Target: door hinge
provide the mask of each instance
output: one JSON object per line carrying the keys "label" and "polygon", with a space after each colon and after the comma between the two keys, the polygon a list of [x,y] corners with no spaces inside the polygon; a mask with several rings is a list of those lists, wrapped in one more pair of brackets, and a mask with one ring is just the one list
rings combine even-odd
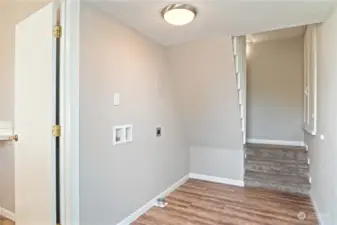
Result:
{"label": "door hinge", "polygon": [[55,137],[60,137],[61,135],[61,126],[59,125],[54,125],[52,128],[52,135]]}
{"label": "door hinge", "polygon": [[62,26],[58,25],[55,25],[53,28],[53,36],[57,38],[61,38],[62,36]]}

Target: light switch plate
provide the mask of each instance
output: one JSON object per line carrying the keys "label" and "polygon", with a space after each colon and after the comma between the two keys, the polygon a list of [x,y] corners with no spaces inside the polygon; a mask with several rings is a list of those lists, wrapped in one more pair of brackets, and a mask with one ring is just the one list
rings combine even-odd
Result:
{"label": "light switch plate", "polygon": [[114,104],[114,106],[119,106],[120,104],[120,93],[115,93],[113,98]]}

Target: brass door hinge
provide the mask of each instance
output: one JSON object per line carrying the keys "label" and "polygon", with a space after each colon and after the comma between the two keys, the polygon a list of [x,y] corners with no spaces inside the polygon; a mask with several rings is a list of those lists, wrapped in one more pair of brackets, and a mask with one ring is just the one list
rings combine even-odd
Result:
{"label": "brass door hinge", "polygon": [[55,25],[53,28],[53,36],[57,38],[61,38],[62,36],[62,27],[59,25]]}
{"label": "brass door hinge", "polygon": [[54,125],[52,128],[52,135],[55,137],[60,137],[61,135],[61,126],[59,125]]}

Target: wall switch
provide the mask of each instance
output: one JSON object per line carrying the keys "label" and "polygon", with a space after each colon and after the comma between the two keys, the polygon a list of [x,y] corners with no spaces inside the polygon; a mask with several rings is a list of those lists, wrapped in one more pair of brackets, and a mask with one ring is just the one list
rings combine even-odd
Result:
{"label": "wall switch", "polygon": [[115,106],[119,106],[120,104],[120,94],[119,93],[115,93],[113,97],[114,105]]}

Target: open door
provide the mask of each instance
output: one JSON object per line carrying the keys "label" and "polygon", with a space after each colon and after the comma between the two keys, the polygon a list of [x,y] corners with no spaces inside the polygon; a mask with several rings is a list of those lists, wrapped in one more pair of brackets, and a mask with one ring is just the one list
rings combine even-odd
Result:
{"label": "open door", "polygon": [[18,136],[18,140],[15,145],[15,209],[16,225],[53,225],[60,223],[59,218],[59,164],[58,159],[59,135],[57,131],[53,133],[52,130],[53,126],[58,124],[59,96],[59,49],[59,40],[53,33],[53,28],[57,23],[57,15],[58,7],[54,4],[50,4],[18,24],[16,28],[15,59],[15,132]]}

